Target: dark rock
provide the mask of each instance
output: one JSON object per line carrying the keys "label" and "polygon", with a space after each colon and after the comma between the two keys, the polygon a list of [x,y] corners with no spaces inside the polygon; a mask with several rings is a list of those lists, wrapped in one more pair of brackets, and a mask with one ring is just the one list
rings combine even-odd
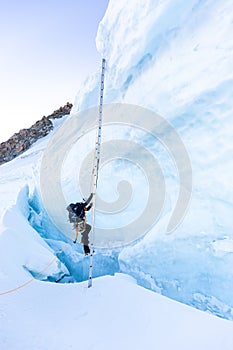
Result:
{"label": "dark rock", "polygon": [[50,119],[54,119],[61,118],[65,115],[69,114],[73,106],[71,103],[67,102],[67,104],[63,107],[61,107],[48,116],[43,116],[41,120],[38,121],[29,128],[27,129],[22,129],[17,133],[15,133],[8,141],[0,143],[0,165],[9,161],[13,159],[30,148],[30,146],[34,143],[39,139],[49,134],[49,133],[53,128],[53,124]]}

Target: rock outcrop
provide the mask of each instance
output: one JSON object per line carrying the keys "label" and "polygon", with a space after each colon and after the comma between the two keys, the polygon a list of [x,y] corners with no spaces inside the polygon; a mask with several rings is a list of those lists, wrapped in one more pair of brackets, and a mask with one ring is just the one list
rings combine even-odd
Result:
{"label": "rock outcrop", "polygon": [[54,111],[51,115],[47,116],[43,116],[43,118],[35,123],[31,127],[27,129],[23,129],[16,133],[7,141],[0,143],[0,165],[13,159],[19,155],[24,152],[34,143],[39,139],[49,134],[49,133],[53,128],[53,124],[51,120],[52,119],[62,118],[65,115],[69,114],[72,108],[72,104],[68,102],[65,106],[61,107],[57,110]]}

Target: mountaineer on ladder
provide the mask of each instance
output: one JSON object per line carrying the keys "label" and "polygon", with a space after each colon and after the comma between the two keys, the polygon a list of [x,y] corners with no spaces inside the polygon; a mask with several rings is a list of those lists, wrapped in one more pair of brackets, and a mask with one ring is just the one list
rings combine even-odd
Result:
{"label": "mountaineer on ladder", "polygon": [[89,242],[89,232],[91,231],[91,227],[90,225],[86,223],[86,211],[89,211],[92,207],[92,203],[90,203],[93,197],[93,193],[91,193],[91,194],[87,200],[83,202],[71,203],[68,205],[66,209],[68,210],[69,220],[73,225],[74,230],[75,228],[75,240],[72,242],[76,244],[78,237],[79,232],[81,235],[81,243],[83,244],[84,248],[84,254],[87,255],[90,253]]}

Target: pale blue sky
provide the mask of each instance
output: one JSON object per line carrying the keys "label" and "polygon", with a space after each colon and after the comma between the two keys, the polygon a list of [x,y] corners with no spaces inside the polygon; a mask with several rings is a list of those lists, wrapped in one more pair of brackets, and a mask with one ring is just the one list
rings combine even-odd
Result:
{"label": "pale blue sky", "polygon": [[21,129],[29,127],[44,115],[48,115],[67,102],[73,102],[80,83],[90,74],[98,70],[101,63],[101,55],[96,51],[95,41],[98,25],[106,10],[109,0],[0,0],[0,45],[1,49],[0,62],[0,86],[1,108],[0,113],[1,119],[0,142],[4,141]]}

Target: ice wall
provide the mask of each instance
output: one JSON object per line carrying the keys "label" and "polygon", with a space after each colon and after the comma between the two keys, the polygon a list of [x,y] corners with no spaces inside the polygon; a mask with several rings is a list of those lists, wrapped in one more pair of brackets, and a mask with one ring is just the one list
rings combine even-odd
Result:
{"label": "ice wall", "polygon": [[[181,136],[189,153],[193,167],[194,179],[194,193],[200,196],[197,206],[205,218],[205,223],[201,219],[198,224],[199,230],[212,230],[224,226],[227,232],[231,231],[232,221],[228,219],[232,209],[231,205],[233,194],[230,178],[231,174],[231,151],[233,147],[232,136],[232,120],[233,106],[231,97],[233,90],[233,73],[232,69],[233,59],[233,28],[232,24],[233,8],[231,1],[220,2],[216,1],[157,1],[153,0],[135,1],[126,1],[122,0],[117,2],[110,1],[106,14],[100,24],[97,39],[97,48],[107,60],[107,68],[104,103],[123,102],[144,106],[157,112],[171,122]],[[88,80],[77,95],[77,100],[72,112],[98,104],[99,75],[97,74]]]}
{"label": "ice wall", "polygon": [[[160,222],[151,234],[152,239],[147,237],[134,248],[127,248],[121,256],[121,267],[126,272],[132,272],[142,284],[182,301],[203,308],[207,308],[223,316],[231,317],[232,295],[228,283],[232,284],[233,278],[231,271],[233,255],[232,243],[233,211],[233,188],[231,184],[233,139],[232,138],[233,105],[232,101],[233,89],[233,8],[232,1],[162,0],[120,0],[116,2],[112,0],[99,27],[96,41],[98,50],[107,61],[107,67],[104,103],[120,102],[143,106],[157,112],[170,122],[181,137],[188,152],[192,164],[193,178],[192,202],[185,218],[172,237],[163,237],[166,225]],[[78,93],[73,113],[97,104],[99,88],[99,71],[87,80],[82,88]],[[175,189],[173,181],[167,188],[167,195],[171,196]],[[227,305],[225,310],[218,313],[216,305]],[[173,175],[168,173],[165,177],[169,179]]]}

